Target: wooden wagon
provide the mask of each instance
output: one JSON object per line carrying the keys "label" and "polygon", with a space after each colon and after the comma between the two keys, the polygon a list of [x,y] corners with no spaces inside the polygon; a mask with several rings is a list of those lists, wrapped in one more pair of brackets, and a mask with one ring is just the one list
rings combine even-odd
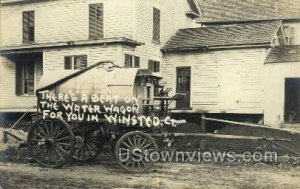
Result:
{"label": "wooden wagon", "polygon": [[[171,119],[168,107],[172,101],[180,99],[180,93],[172,97],[167,96],[169,89],[164,90],[159,84],[160,78],[154,75],[148,70],[133,68],[123,68],[116,66],[111,62],[100,62],[87,68],[63,77],[55,73],[40,82],[45,85],[37,90],[37,115],[33,124],[28,133],[27,144],[30,155],[39,165],[54,168],[61,167],[71,158],[83,161],[91,160],[99,154],[104,144],[111,144],[117,160],[121,167],[131,172],[143,172],[152,168],[154,161],[148,156],[158,151],[157,138],[167,140],[176,137],[199,137],[199,141],[205,137],[264,140],[273,141],[277,140],[286,141],[290,140],[259,137],[223,135],[185,131],[180,133],[172,128],[186,121]],[[203,117],[201,125],[195,125],[200,128],[205,126],[205,120],[218,121]],[[235,123],[229,122],[233,124],[248,124],[246,123]],[[48,81],[53,77],[56,81]]]}
{"label": "wooden wagon", "polygon": [[[179,122],[169,117],[168,104],[177,97],[170,98],[166,96],[168,90],[159,89],[158,83],[161,78],[155,76],[148,70],[133,68],[121,68],[115,65],[111,62],[101,62],[87,68],[61,78],[59,74],[54,73],[50,76],[44,76],[45,79],[41,81],[44,86],[37,90],[37,110],[38,114],[33,125],[29,130],[27,141],[29,152],[31,156],[39,165],[49,167],[60,167],[66,163],[72,157],[80,161],[86,161],[95,158],[100,152],[102,146],[106,143],[111,143],[118,161],[121,166],[127,170],[135,172],[139,172],[147,170],[154,164],[150,161],[145,161],[145,157],[135,162],[131,159],[125,160],[121,157],[126,153],[131,157],[135,155],[139,157],[143,154],[157,150],[157,144],[151,135],[162,133],[161,129],[166,125],[173,126]],[[153,93],[159,93],[155,98]],[[51,78],[56,79],[53,83]]]}

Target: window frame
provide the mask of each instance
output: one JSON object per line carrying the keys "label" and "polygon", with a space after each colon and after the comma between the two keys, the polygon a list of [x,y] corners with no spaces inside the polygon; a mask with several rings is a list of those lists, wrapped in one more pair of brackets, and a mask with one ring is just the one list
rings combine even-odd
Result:
{"label": "window frame", "polygon": [[160,61],[150,60],[148,62],[148,68],[151,72],[156,73],[160,72]]}
{"label": "window frame", "polygon": [[[88,55],[84,54],[80,54],[82,55],[72,55],[64,56],[64,70],[79,70],[84,69],[88,67]],[[76,66],[75,65],[76,61],[75,63],[76,58],[80,58],[78,57],[85,57],[86,61],[86,63],[84,64],[86,64],[84,68],[80,67],[80,64],[79,67],[75,69]],[[71,67],[70,68],[66,68],[66,59],[69,58],[70,58],[71,61],[70,64]]]}
{"label": "window frame", "polygon": [[153,7],[153,15],[152,22],[153,20],[152,33],[152,41],[153,43],[157,43],[160,44],[161,40],[161,10],[157,8]]}
{"label": "window frame", "polygon": [[[33,96],[35,95],[36,85],[36,63],[33,61],[28,61],[26,62],[22,62],[16,63],[16,96]],[[31,82],[32,82],[32,93],[28,92],[29,90],[27,85],[27,88],[26,85],[25,80],[26,80],[25,76],[25,72],[27,72],[26,76],[27,75],[29,74],[28,68],[30,68],[30,64],[32,66],[31,69],[33,78]],[[26,67],[27,69],[24,68]],[[27,84],[28,85],[28,82]]]}
{"label": "window frame", "polygon": [[[35,41],[35,22],[35,12],[34,10],[30,10],[28,11],[23,11],[22,14],[22,42],[26,44],[30,43],[34,43]],[[31,19],[32,17],[32,22],[29,21],[31,21],[30,17]]]}
{"label": "window frame", "polygon": [[[125,53],[125,57],[124,66],[126,68],[140,68],[140,57],[133,55]],[[129,57],[129,64],[126,62]]]}
{"label": "window frame", "polygon": [[[90,4],[89,5],[88,12],[89,22],[89,26],[88,30],[89,34],[88,38],[92,40],[100,39],[104,38],[104,7],[103,3],[92,3]],[[95,16],[93,19],[92,10],[93,8],[95,11]],[[102,12],[101,13],[98,18],[98,11]],[[92,28],[94,28],[95,31],[94,32]]]}

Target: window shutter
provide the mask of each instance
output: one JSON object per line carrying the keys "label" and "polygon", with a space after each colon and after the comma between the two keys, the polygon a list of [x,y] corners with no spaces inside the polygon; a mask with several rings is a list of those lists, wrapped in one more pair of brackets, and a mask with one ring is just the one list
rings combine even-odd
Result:
{"label": "window shutter", "polygon": [[22,17],[23,15],[23,22],[22,20],[23,24],[22,22],[23,28],[23,43],[33,42],[34,40],[34,11],[24,11]]}
{"label": "window shutter", "polygon": [[28,35],[29,37],[29,16],[28,12],[23,12],[23,43],[27,43],[29,40]]}
{"label": "window shutter", "polygon": [[34,41],[35,34],[34,31],[34,11],[30,11],[28,12],[29,16],[28,15],[29,23],[28,28],[29,32],[28,35],[28,39],[30,42]]}
{"label": "window shutter", "polygon": [[74,69],[83,69],[87,67],[87,57],[86,55],[83,55],[79,56],[75,56],[74,59]]}
{"label": "window shutter", "polygon": [[154,61],[150,60],[148,62],[148,69],[153,72],[154,70],[153,66],[153,62]]}
{"label": "window shutter", "polygon": [[160,62],[156,61],[154,62],[155,66],[154,64],[154,70],[153,68],[154,72],[160,72]]}
{"label": "window shutter", "polygon": [[135,56],[134,63],[135,61],[135,63],[134,67],[139,68],[140,66],[140,57]]}
{"label": "window shutter", "polygon": [[155,8],[153,8],[153,41],[160,42],[160,10]]}
{"label": "window shutter", "polygon": [[87,68],[87,56],[85,55],[83,56],[81,56],[80,59],[80,69],[83,69]]}
{"label": "window shutter", "polygon": [[103,38],[103,18],[104,20],[103,15],[103,4],[97,4],[97,37],[102,38]]}
{"label": "window shutter", "polygon": [[95,23],[96,19],[96,15],[97,13],[95,4],[90,4],[89,7],[89,38],[94,38],[96,35],[96,25]]}
{"label": "window shutter", "polygon": [[16,88],[16,95],[18,95],[18,96],[23,94],[23,82],[22,84],[23,78],[23,72],[22,70],[23,64],[17,62],[16,64],[15,62],[16,72],[16,82],[15,80],[16,84],[15,82],[16,86],[15,86]]}
{"label": "window shutter", "polygon": [[126,68],[130,67],[131,60],[131,56],[129,54],[125,54],[125,61],[124,65]]}
{"label": "window shutter", "polygon": [[196,0],[187,0],[189,6],[192,12],[193,12],[197,14],[199,14],[199,12],[195,1],[198,1]]}
{"label": "window shutter", "polygon": [[27,81],[27,94],[30,95],[34,95],[34,71],[35,69],[34,62],[29,62],[27,63],[28,69],[27,67],[28,71],[28,74],[26,79]]}
{"label": "window shutter", "polygon": [[90,4],[89,7],[89,38],[92,39],[98,39],[103,38],[103,5],[102,3],[98,3],[96,4]]}
{"label": "window shutter", "polygon": [[64,68],[65,69],[72,69],[72,57],[70,56],[66,56],[64,60],[64,65],[65,63]]}

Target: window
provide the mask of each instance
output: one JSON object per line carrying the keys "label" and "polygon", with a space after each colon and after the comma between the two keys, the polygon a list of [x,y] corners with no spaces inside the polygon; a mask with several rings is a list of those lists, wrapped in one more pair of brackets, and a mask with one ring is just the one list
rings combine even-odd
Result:
{"label": "window", "polygon": [[23,13],[23,22],[22,20],[23,26],[23,43],[27,43],[34,42],[35,35],[34,28],[34,11],[26,11],[24,12]]}
{"label": "window", "polygon": [[190,101],[191,83],[191,67],[177,67],[176,69],[177,74],[176,89],[176,93],[178,93],[182,94],[176,102],[176,108],[180,109],[185,108],[190,108]]}
{"label": "window", "polygon": [[155,8],[153,8],[153,41],[156,42],[160,42],[160,10]]}
{"label": "window", "polygon": [[148,65],[148,69],[153,72],[160,72],[160,62],[151,60],[149,60]]}
{"label": "window", "polygon": [[125,54],[125,62],[124,66],[128,68],[128,67],[135,68],[139,68],[140,66],[140,57],[135,56],[127,54]]}
{"label": "window", "polygon": [[201,11],[200,6],[198,0],[187,0],[189,6],[191,11],[196,14],[199,15],[201,14]]}
{"label": "window", "polygon": [[87,55],[80,55],[78,56],[66,56],[64,60],[64,67],[66,70],[75,69],[75,70],[78,69],[83,69],[87,67]]}
{"label": "window", "polygon": [[103,38],[103,4],[101,3],[97,3],[95,4],[90,4],[89,7],[89,38],[92,39],[98,39]]}
{"label": "window", "polygon": [[35,62],[31,62],[21,63],[21,62],[16,64],[16,95],[34,95],[34,77],[35,73],[34,68],[35,70],[34,63]]}
{"label": "window", "polygon": [[284,30],[285,34],[286,45],[292,45],[293,43],[292,38],[293,40],[293,35],[294,31],[293,30],[294,28],[290,26],[286,25],[288,26],[284,26]]}

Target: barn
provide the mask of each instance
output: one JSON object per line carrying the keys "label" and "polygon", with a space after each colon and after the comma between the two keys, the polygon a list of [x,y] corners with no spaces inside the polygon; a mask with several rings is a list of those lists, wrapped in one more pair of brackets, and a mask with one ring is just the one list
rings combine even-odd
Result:
{"label": "barn", "polygon": [[166,44],[162,50],[164,54],[164,61],[162,65],[162,73],[165,87],[173,89],[170,92],[171,96],[177,93],[183,94],[181,100],[174,103],[172,108],[174,113],[180,114],[185,113],[197,115],[203,113],[210,114],[218,117],[234,119],[251,119],[256,122],[263,120],[264,110],[264,83],[265,75],[264,68],[266,58],[270,51],[273,47],[285,45],[285,35],[281,21],[271,21],[245,22],[235,24],[207,26],[207,27],[180,29]]}
{"label": "barn", "polygon": [[299,129],[300,117],[300,45],[293,45],[291,46],[279,46],[272,49],[268,55],[265,62],[264,71],[265,75],[264,82],[264,124],[280,127],[293,128],[298,127]]}

